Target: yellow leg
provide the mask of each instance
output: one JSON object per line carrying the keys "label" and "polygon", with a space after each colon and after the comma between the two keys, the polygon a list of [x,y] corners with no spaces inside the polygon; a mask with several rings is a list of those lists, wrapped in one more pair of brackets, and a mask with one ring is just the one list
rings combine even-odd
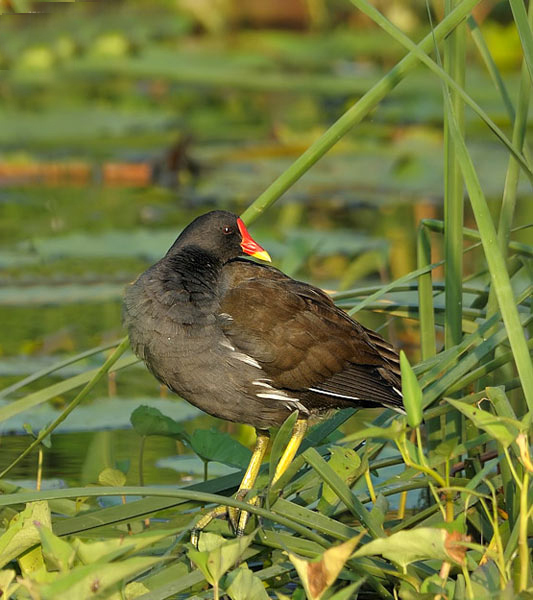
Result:
{"label": "yellow leg", "polygon": [[[249,491],[254,487],[258,473],[268,447],[269,440],[269,436],[268,432],[257,430],[257,435],[256,444],[249,463],[236,495],[236,499],[243,499]],[[244,526],[241,531],[240,525],[243,515],[247,515],[247,513],[242,513],[239,519],[239,510],[234,508],[229,508],[229,510],[224,506],[219,506],[214,509],[202,517],[196,524],[191,534],[191,541],[194,546],[198,547],[199,536],[200,532],[216,517],[229,513],[230,520],[237,532],[237,535],[242,535],[244,531]],[[247,518],[244,522],[245,527]]]}
{"label": "yellow leg", "polygon": [[[260,468],[268,447],[270,437],[268,432],[261,431],[257,431],[257,435],[256,444],[253,453],[246,471],[235,497],[239,500],[243,500],[249,492],[255,485]],[[239,510],[230,506],[229,511],[229,517],[238,535],[243,535],[244,526],[241,531],[240,525]],[[243,514],[248,514],[242,512],[241,519]]]}
{"label": "yellow leg", "polygon": [[307,430],[307,419],[298,419],[295,424],[288,444],[277,466],[273,479],[274,484],[283,474],[289,466],[294,458],[299,448]]}
{"label": "yellow leg", "polygon": [[[307,419],[298,419],[294,425],[291,437],[277,466],[273,479],[274,484],[286,470],[294,458],[299,448],[307,430]],[[243,535],[249,517],[249,513],[241,512],[237,529],[237,535]],[[260,499],[257,496],[250,500],[249,504],[256,505]]]}

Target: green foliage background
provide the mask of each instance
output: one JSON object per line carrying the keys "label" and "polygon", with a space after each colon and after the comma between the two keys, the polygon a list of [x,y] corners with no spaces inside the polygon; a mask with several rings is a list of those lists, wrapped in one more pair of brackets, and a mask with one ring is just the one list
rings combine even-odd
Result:
{"label": "green foliage background", "polygon": [[[242,472],[207,478],[213,460],[242,469],[248,450],[229,435],[188,431],[183,418],[170,418],[153,406],[137,408],[131,419],[139,438],[139,486],[125,485],[127,465],[114,464],[99,472],[97,485],[38,491],[25,490],[5,478],[32,451],[40,473],[50,434],[105,381],[112,387],[113,374],[138,362],[127,352],[127,340],[105,344],[14,381],[1,392],[0,423],[66,395],[70,399],[53,422],[46,425],[0,474],[2,517],[0,588],[5,597],[22,598],[233,598],[488,598],[529,597],[533,592],[530,551],[533,511],[531,499],[531,410],[533,406],[533,368],[531,360],[533,246],[528,223],[520,219],[533,175],[526,139],[533,58],[532,11],[520,0],[508,0],[508,20],[496,33],[509,39],[521,63],[521,73],[508,88],[505,59],[493,42],[497,19],[479,27],[473,12],[485,3],[449,0],[433,7],[431,27],[426,24],[423,4],[413,6],[412,15],[426,26],[419,42],[401,32],[386,7],[354,0],[354,12],[378,24],[372,35],[396,41],[383,55],[385,75],[375,78],[331,75],[320,61],[324,49],[340,55],[359,41],[350,29],[329,44],[325,33],[320,46],[297,44],[282,68],[256,53],[244,51],[231,61],[208,52],[207,57],[155,43],[152,31],[166,41],[204,27],[220,35],[233,24],[224,12],[178,12],[162,23],[158,11],[142,11],[142,5],[123,5],[103,33],[99,13],[86,12],[81,35],[68,36],[79,15],[68,13],[59,37],[52,18],[41,31],[11,25],[0,43],[1,61],[9,69],[3,89],[2,140],[7,164],[27,163],[18,136],[47,154],[67,145],[81,158],[90,149],[104,161],[133,145],[150,150],[174,139],[169,133],[176,112],[170,106],[155,110],[132,94],[131,105],[118,111],[114,99],[145,78],[208,88],[221,85],[269,92],[318,93],[346,101],[328,109],[337,119],[317,136],[302,126],[293,143],[304,151],[286,168],[261,173],[270,184],[259,195],[254,185],[234,192],[231,179],[222,180],[243,208],[247,197],[258,196],[241,214],[248,224],[270,215],[273,204],[307,173],[312,176],[322,159],[348,132],[361,130],[380,103],[394,99],[399,83],[404,94],[442,98],[427,110],[444,123],[443,219],[421,218],[411,240],[416,265],[384,284],[352,285],[384,260],[380,244],[360,254],[333,297],[351,314],[376,312],[396,321],[420,339],[421,359],[401,357],[407,417],[372,414],[354,430],[341,428],[354,411],[341,411],[312,430],[292,466],[274,486],[265,464],[258,483],[262,506],[250,506],[232,498]],[[206,468],[206,481],[187,486],[143,486],[144,452],[150,436],[164,437],[194,450]],[[196,550],[188,542],[191,528],[208,503],[246,508],[256,516],[248,536],[234,540],[225,522],[214,522]],[[140,256],[122,255],[114,237],[88,251],[83,235],[76,240],[42,241],[41,252],[68,261],[68,248],[77,247],[84,260],[98,262],[112,247],[133,272],[144,264]],[[405,182],[410,192],[423,194],[426,174],[415,149],[383,171]],[[469,87],[467,49],[483,64],[493,85],[489,108]],[[334,236],[333,232],[318,243],[300,235],[291,242],[287,262],[296,272],[309,253],[319,255]],[[505,168],[477,157],[470,134],[481,129],[506,158]],[[3,250],[2,259],[14,281],[21,263],[32,264],[32,249],[20,245],[16,251]],[[89,118],[81,98],[99,81],[117,76]],[[277,218],[280,227],[297,221],[310,205],[288,202]],[[312,26],[327,32],[338,10],[337,3],[329,15],[326,3],[309,3],[325,10],[313,13]],[[257,102],[245,110],[244,129],[261,131],[263,103]],[[196,110],[186,93],[177,104],[196,119],[196,130],[209,126],[209,114]],[[56,370],[81,363],[79,372],[52,384],[46,379]],[[145,256],[157,256],[159,246],[138,234]],[[4,294],[4,302],[30,297],[13,284]],[[93,293],[109,299],[118,293],[114,281]],[[312,72],[290,76],[291,67],[308,59]],[[66,95],[70,87],[82,92],[55,106],[59,87]],[[406,507],[407,493],[420,490],[418,508]],[[269,42],[281,50],[292,38],[275,35]],[[124,498],[123,504],[100,505],[107,496]],[[8,10],[27,10],[26,2],[9,2]],[[346,157],[330,154],[330,165],[341,164]],[[444,283],[431,275],[444,264]],[[341,242],[364,248],[367,239]],[[248,44],[263,38],[249,32]],[[219,131],[220,140],[232,131]]]}

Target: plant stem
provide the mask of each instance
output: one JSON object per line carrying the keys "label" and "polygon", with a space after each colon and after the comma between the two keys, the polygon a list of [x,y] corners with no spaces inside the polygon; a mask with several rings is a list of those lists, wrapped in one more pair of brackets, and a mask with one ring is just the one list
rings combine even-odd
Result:
{"label": "plant stem", "polygon": [[520,491],[520,507],[519,530],[519,555],[520,565],[519,592],[523,591],[527,588],[529,579],[530,559],[530,554],[528,544],[528,503],[529,481],[529,473],[525,468],[522,483],[522,487]]}
{"label": "plant stem", "polygon": [[43,458],[43,446],[39,444],[38,457],[38,463],[37,474],[36,487],[37,491],[41,490],[42,480]]}
{"label": "plant stem", "polygon": [[[446,308],[445,331],[445,349],[458,344],[462,337],[461,319],[462,313],[462,283],[463,275],[462,254],[463,240],[462,236],[464,204],[463,182],[453,135],[449,121],[449,115],[445,112],[444,129],[445,161],[444,244],[445,266],[445,304]],[[462,88],[465,83],[465,25],[461,23],[444,41],[444,69]],[[451,87],[448,92],[454,111],[458,130],[464,137],[464,103],[455,90]],[[457,0],[445,0],[445,14],[449,14],[457,4]]]}
{"label": "plant stem", "polygon": [[[420,323],[421,349],[422,359],[426,360],[436,355],[436,343],[435,324],[433,300],[433,294],[432,275],[430,269],[426,273],[422,274],[418,277],[418,292],[420,311]],[[423,222],[419,226],[417,234],[417,269],[428,267],[431,263],[431,245],[428,231]]]}
{"label": "plant stem", "polygon": [[139,449],[139,463],[138,467],[139,471],[139,485],[144,487],[144,451],[146,439],[147,436],[143,435],[141,438]]}

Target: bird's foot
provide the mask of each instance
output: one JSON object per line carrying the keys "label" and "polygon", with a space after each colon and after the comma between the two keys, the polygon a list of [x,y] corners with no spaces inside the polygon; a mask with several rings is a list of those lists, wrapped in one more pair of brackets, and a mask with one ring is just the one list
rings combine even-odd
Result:
{"label": "bird's foot", "polygon": [[[197,549],[199,540],[200,534],[213,520],[219,517],[227,515],[234,532],[237,537],[243,536],[250,516],[249,512],[235,507],[217,506],[199,519],[191,533],[191,542]],[[244,501],[250,490],[240,489],[236,494],[235,498],[240,501]],[[259,503],[259,497],[255,496],[247,502],[254,507]]]}
{"label": "bird's foot", "polygon": [[214,519],[227,513],[227,507],[223,506],[218,506],[201,517],[197,522],[191,532],[191,542],[194,547],[198,549],[198,545],[200,534],[209,524]]}
{"label": "bird's foot", "polygon": [[[243,536],[250,516],[250,513],[244,510],[233,507],[229,507],[228,510],[229,518],[234,531],[237,537]],[[237,492],[236,497],[237,500],[244,501],[250,490],[242,489]],[[252,506],[257,506],[259,503],[259,496],[254,496],[246,502]]]}

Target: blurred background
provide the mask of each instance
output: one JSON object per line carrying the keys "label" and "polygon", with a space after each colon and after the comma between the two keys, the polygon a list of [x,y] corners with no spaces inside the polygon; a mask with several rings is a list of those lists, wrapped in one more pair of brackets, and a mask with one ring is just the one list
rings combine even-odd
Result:
{"label": "blurred background", "polygon": [[[161,256],[192,217],[217,207],[240,213],[333,122],[406,53],[346,0],[167,0],[64,3],[0,0],[0,213],[0,384],[2,388],[71,354],[121,338],[121,297],[124,286]],[[442,218],[443,173],[442,92],[440,82],[421,67],[393,92],[372,115],[349,134],[250,229],[254,238],[271,253],[275,265],[292,275],[333,291],[390,281],[416,268],[415,230],[421,218]],[[98,388],[91,405],[79,408],[62,426],[45,458],[45,476],[72,483],[91,483],[104,465],[129,460],[140,439],[127,428],[132,407],[153,401],[167,414],[190,421],[188,427],[215,425],[249,444],[250,430],[203,416],[183,402],[172,402],[142,366],[123,371]],[[516,94],[522,52],[507,2],[482,1],[475,15],[513,98]],[[466,111],[467,139],[486,195],[494,200],[501,198],[508,154],[479,120]],[[467,91],[510,136],[509,116],[470,38]],[[176,453],[175,441],[159,437],[147,446],[147,484],[176,482],[175,468],[188,479],[204,472],[199,459],[181,456],[179,465],[160,462],[163,456]],[[30,422],[35,432],[50,421],[72,396],[68,395],[4,425],[0,461],[4,466],[28,444],[24,424]],[[376,0],[375,5],[408,35],[417,40],[431,29],[425,0]],[[417,358],[418,337],[415,320],[395,326],[390,317],[364,311],[357,316]],[[25,393],[101,363],[101,355],[65,368],[25,389]],[[523,184],[516,222],[532,221],[531,194]],[[35,458],[30,456],[10,474],[17,480],[34,477]],[[465,256],[466,273],[476,271],[481,255],[471,252]],[[442,17],[442,2],[429,2],[432,19]],[[131,463],[130,483],[136,483],[136,466]],[[524,242],[527,230],[513,237]],[[469,213],[464,225],[475,226]]]}

